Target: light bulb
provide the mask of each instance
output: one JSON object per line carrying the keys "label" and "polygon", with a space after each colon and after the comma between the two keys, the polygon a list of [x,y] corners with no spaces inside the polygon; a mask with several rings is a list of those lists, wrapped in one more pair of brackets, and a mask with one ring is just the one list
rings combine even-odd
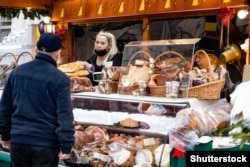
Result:
{"label": "light bulb", "polygon": [[47,16],[46,15],[43,19],[43,20],[46,24],[50,23],[51,17]]}
{"label": "light bulb", "polygon": [[237,17],[240,19],[245,19],[247,16],[249,12],[247,11],[249,10],[239,10],[237,14]]}

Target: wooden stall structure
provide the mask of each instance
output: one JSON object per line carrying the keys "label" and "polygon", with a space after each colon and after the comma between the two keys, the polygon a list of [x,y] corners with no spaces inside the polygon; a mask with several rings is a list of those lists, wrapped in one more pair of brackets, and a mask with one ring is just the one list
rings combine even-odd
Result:
{"label": "wooden stall structure", "polygon": [[115,0],[65,0],[16,0],[14,4],[8,0],[1,0],[0,7],[25,8],[29,7],[31,9],[42,9],[51,8],[52,21],[60,29],[66,30],[65,38],[68,39],[63,41],[67,43],[65,52],[69,55],[69,61],[73,61],[74,49],[73,51],[74,46],[73,39],[74,30],[72,25],[114,22],[132,21],[141,20],[143,23],[143,40],[150,40],[151,29],[150,24],[151,20],[156,19],[181,18],[215,15],[219,13],[221,8],[226,7],[234,9],[237,11],[241,9],[249,9],[249,0],[174,0]]}
{"label": "wooden stall structure", "polygon": [[[72,25],[85,24],[114,22],[129,21],[142,20],[143,24],[143,40],[150,40],[151,32],[150,21],[154,19],[180,18],[216,15],[219,13],[221,8],[226,7],[235,9],[235,11],[242,9],[248,9],[248,2],[245,0],[234,1],[232,0],[175,0],[177,1],[168,0],[100,0],[87,1],[81,0],[58,0],[53,2],[52,21],[60,25],[69,30],[70,34],[74,34],[72,31],[74,30],[69,27]],[[68,51],[70,55],[74,55],[74,51],[70,48]],[[72,36],[68,37],[69,41],[73,41]]]}

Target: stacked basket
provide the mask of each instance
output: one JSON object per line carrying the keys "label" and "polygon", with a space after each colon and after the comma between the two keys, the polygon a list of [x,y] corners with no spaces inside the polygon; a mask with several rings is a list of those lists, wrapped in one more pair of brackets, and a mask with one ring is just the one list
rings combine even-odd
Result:
{"label": "stacked basket", "polygon": [[[166,87],[165,82],[168,81],[174,81],[178,78],[169,78],[169,79],[164,81],[164,85],[157,86],[155,85],[149,85],[150,92],[152,96],[156,96],[165,97],[166,95]],[[165,52],[164,52],[158,55],[155,59],[155,63],[157,63],[157,61],[159,61],[165,54],[165,56],[169,54],[170,56],[170,54],[176,56],[178,57],[176,58],[180,58],[181,62],[182,60],[184,65],[186,61],[184,57],[179,53],[175,51],[167,51]],[[164,72],[160,71],[155,71],[153,75],[151,76],[152,78],[150,79],[153,79],[159,75],[164,75]]]}
{"label": "stacked basket", "polygon": [[[200,99],[220,99],[221,91],[223,89],[225,82],[225,78],[221,78],[221,79],[213,81],[211,81],[205,84],[200,85],[187,88],[181,88],[182,93],[183,97],[188,97]],[[211,68],[211,64],[210,59],[207,53],[203,50],[197,50],[194,55],[191,66],[193,67],[196,56],[200,54],[201,53],[206,56],[207,59],[209,63],[210,68]]]}

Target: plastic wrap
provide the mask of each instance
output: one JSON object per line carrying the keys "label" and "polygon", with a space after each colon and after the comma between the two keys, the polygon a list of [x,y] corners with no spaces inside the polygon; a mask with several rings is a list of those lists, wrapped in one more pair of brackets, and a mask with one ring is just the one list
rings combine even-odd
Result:
{"label": "plastic wrap", "polygon": [[176,120],[174,124],[169,133],[169,137],[170,145],[173,147],[177,147],[183,151],[187,149],[192,149],[196,142],[200,136],[208,134],[222,128],[226,127],[230,122],[230,112],[232,108],[231,104],[223,100],[219,100],[219,101],[210,106],[209,106],[205,108],[189,108],[183,109],[178,112],[176,116]]}
{"label": "plastic wrap", "polygon": [[146,104],[138,103],[140,104],[138,105],[137,110],[141,113],[143,113],[149,115],[163,115],[167,113],[167,110],[162,106],[164,105],[158,104],[147,104],[146,103],[147,107],[146,109],[144,108],[146,107],[142,106]]}

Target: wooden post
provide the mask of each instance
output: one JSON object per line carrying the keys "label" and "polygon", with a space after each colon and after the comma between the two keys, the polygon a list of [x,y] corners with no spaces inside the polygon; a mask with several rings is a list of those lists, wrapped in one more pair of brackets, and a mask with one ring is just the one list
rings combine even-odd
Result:
{"label": "wooden post", "polygon": [[151,27],[149,18],[143,18],[143,41],[151,40]]}

